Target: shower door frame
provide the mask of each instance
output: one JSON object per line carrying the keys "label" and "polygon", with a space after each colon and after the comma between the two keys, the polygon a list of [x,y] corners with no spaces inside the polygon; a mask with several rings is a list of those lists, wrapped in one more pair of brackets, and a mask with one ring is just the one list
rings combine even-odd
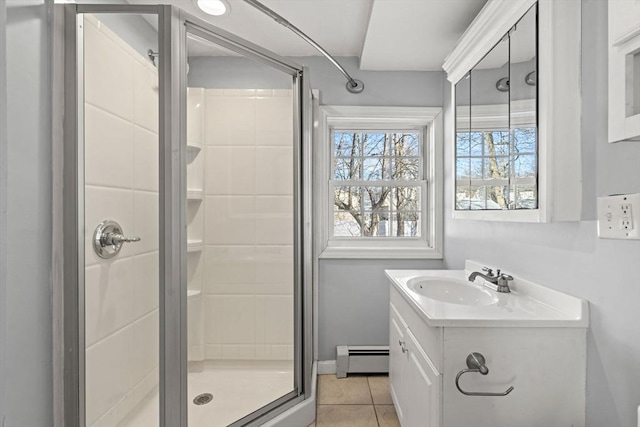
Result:
{"label": "shower door frame", "polygon": [[59,310],[62,337],[54,337],[54,352],[61,352],[62,364],[56,368],[56,374],[61,380],[58,385],[54,384],[55,402],[64,402],[62,420],[64,427],[86,427],[85,379],[84,244],[84,84],[82,14],[148,14],[158,16],[159,150],[159,246],[160,253],[159,298],[159,406],[161,427],[186,427],[188,421],[187,374],[186,159],[186,142],[187,31],[235,51],[249,58],[290,74],[293,79],[294,107],[294,334],[294,390],[233,424],[254,426],[274,417],[311,396],[313,354],[311,197],[311,93],[307,69],[256,45],[192,16],[173,6],[161,5],[122,5],[68,4],[54,7],[56,16],[64,15],[64,23],[54,36],[64,58],[62,62],[54,71],[54,79],[64,83],[64,95],[60,103],[63,110],[62,155],[65,164],[60,172],[63,186],[60,227],[64,236],[62,244],[53,248],[62,250],[62,279],[54,278],[54,293],[59,292],[62,306]]}

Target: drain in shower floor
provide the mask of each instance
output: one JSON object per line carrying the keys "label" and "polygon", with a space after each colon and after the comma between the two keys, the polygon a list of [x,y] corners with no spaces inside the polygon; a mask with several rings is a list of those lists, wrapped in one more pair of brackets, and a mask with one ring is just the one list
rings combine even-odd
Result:
{"label": "drain in shower floor", "polygon": [[204,393],[199,395],[194,398],[193,403],[196,405],[204,405],[210,403],[213,399],[213,395],[210,393]]}

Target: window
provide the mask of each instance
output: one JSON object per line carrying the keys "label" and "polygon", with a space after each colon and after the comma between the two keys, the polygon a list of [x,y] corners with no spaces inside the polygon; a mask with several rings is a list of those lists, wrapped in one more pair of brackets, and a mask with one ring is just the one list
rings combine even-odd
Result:
{"label": "window", "polygon": [[422,130],[413,131],[387,130],[357,130],[335,129],[331,132],[332,148],[332,180],[330,186],[334,207],[331,237],[336,238],[350,238],[354,237],[371,238],[383,237],[418,238],[422,235],[423,203],[426,187],[423,179],[421,155],[423,134]]}
{"label": "window", "polygon": [[436,108],[346,107],[327,107],[321,109],[322,122],[316,156],[322,171],[317,190],[322,196],[317,200],[322,240],[320,250],[322,258],[441,258],[442,220],[442,187],[441,110]]}

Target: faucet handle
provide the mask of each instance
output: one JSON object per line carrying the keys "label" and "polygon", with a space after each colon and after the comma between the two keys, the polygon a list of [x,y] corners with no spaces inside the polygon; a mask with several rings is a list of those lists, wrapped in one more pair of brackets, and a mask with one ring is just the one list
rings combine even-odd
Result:
{"label": "faucet handle", "polygon": [[[488,276],[493,277],[493,271],[492,269],[487,267],[483,267],[482,270],[482,271],[486,272]],[[498,271],[499,273],[499,270]]]}

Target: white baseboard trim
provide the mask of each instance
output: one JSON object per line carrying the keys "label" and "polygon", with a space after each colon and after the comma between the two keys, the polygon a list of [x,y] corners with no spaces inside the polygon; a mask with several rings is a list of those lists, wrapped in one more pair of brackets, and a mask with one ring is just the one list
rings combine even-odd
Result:
{"label": "white baseboard trim", "polygon": [[336,372],[336,360],[326,360],[324,361],[319,361],[317,362],[318,370],[318,375],[329,374],[335,374]]}

